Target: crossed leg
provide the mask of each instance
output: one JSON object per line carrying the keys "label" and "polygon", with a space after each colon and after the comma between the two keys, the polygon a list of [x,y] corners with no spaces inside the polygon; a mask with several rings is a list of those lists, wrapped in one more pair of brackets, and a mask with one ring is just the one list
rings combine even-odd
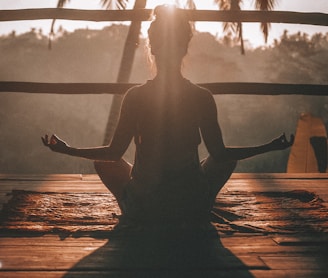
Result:
{"label": "crossed leg", "polygon": [[[123,214],[124,208],[123,200],[125,189],[128,183],[131,179],[131,173],[132,165],[123,159],[116,162],[112,162],[94,161],[95,170],[104,184],[108,189],[115,197]],[[223,187],[230,177],[236,166],[238,162],[232,161],[228,163],[219,163],[215,161],[211,156],[209,156],[201,162],[202,171],[203,171],[210,185],[209,207],[212,208],[215,202],[216,197],[219,192]]]}
{"label": "crossed leg", "polygon": [[210,186],[210,190],[209,201],[210,208],[212,208],[215,202],[216,197],[220,190],[221,190],[228,180],[236,167],[237,163],[237,161],[232,161],[225,163],[219,163],[214,160],[211,156],[210,156],[205,159],[201,161],[201,166],[202,170],[206,177],[208,181]]}
{"label": "crossed leg", "polygon": [[108,189],[115,197],[122,212],[123,212],[123,205],[122,201],[125,188],[131,178],[131,173],[132,165],[123,159],[118,160],[120,161],[110,162],[98,161],[94,161],[94,165],[95,169],[101,180]]}

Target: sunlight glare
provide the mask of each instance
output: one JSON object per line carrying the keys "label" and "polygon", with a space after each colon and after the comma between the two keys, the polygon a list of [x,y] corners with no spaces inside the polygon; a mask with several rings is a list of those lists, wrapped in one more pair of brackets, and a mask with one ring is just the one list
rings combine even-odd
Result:
{"label": "sunlight glare", "polygon": [[154,8],[155,6],[162,5],[176,5],[176,1],[174,0],[163,0],[161,1],[146,1],[148,2],[147,4],[147,8]]}
{"label": "sunlight glare", "polygon": [[[169,5],[175,5],[181,8],[185,8],[187,5],[187,1],[185,0],[158,0],[148,0],[147,3],[146,8],[152,9],[157,6],[166,4]],[[213,9],[218,6],[216,5],[215,5],[213,0],[204,0],[200,1],[195,1],[195,2],[197,9]]]}

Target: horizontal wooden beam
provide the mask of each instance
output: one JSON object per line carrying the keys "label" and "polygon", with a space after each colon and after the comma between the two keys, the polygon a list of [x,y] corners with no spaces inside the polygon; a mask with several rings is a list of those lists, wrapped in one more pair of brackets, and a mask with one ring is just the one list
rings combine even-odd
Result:
{"label": "horizontal wooden beam", "polygon": [[[126,83],[49,83],[27,82],[12,82],[2,81],[0,84],[0,92],[12,92],[44,94],[124,94],[128,89],[138,84]],[[235,83],[225,82],[219,83],[203,83],[198,85],[209,89],[215,95],[225,94],[242,95],[303,95],[324,96],[328,96],[328,85],[296,84],[263,83],[257,83],[237,82]]]}
{"label": "horizontal wooden beam", "polygon": [[[76,20],[93,21],[97,22],[104,21],[145,21],[150,20],[152,11],[151,9],[129,10],[84,10],[55,8],[47,8],[43,9],[32,9],[10,10],[0,10],[0,21],[36,20],[45,19],[53,19]],[[273,11],[227,11],[205,10],[184,10],[188,15],[191,21],[208,21],[231,22],[266,22],[277,23],[300,24],[317,25],[328,26],[328,14],[322,13],[305,13],[295,12]]]}

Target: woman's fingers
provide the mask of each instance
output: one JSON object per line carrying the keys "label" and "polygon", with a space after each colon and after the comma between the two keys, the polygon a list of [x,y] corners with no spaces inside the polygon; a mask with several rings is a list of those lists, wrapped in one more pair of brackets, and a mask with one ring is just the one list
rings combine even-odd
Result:
{"label": "woman's fingers", "polygon": [[291,133],[290,140],[288,140],[284,132],[283,134],[279,136],[279,137],[274,140],[273,141],[273,145],[275,145],[277,149],[281,149],[279,150],[285,149],[293,145],[294,141],[294,135],[292,134]]}
{"label": "woman's fingers", "polygon": [[287,140],[284,132],[280,137],[280,141],[283,143],[285,143]]}
{"label": "woman's fingers", "polygon": [[283,134],[281,142],[287,146],[288,147],[292,146],[294,142],[294,138],[295,140],[294,134],[292,134],[291,133],[290,138],[288,141],[287,139],[285,135],[286,134]]}
{"label": "woman's fingers", "polygon": [[294,134],[291,134],[290,139],[290,145],[293,145],[295,137]]}
{"label": "woman's fingers", "polygon": [[48,139],[48,135],[47,134],[43,137],[41,137],[42,141],[45,146],[48,146],[49,144]]}
{"label": "woman's fingers", "polygon": [[43,137],[41,137],[43,144],[48,147],[52,145],[56,145],[58,143],[59,139],[56,135],[52,135],[50,138],[50,140],[48,134],[44,134],[46,135]]}
{"label": "woman's fingers", "polygon": [[58,140],[58,137],[56,135],[52,135],[50,140],[50,144],[53,145],[57,144]]}

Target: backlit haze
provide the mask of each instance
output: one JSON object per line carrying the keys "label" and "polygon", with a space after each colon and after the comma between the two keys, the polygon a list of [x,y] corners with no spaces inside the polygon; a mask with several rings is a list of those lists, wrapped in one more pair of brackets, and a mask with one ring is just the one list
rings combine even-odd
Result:
{"label": "backlit haze", "polygon": [[[75,95],[12,93],[2,92],[0,99],[0,146],[0,173],[94,173],[93,162],[52,153],[43,147],[40,135],[55,133],[73,146],[81,147],[98,146],[102,144],[113,95],[105,94]],[[123,48],[128,30],[128,25],[108,22],[98,23],[87,21],[57,20],[55,27],[56,34],[52,42],[52,50],[48,50],[48,35],[52,20],[0,22],[0,81],[46,82],[53,83],[107,83],[116,82]],[[273,24],[269,36],[270,45],[277,38],[276,44],[271,47],[259,47],[255,49],[246,49],[246,55],[241,55],[239,43],[235,44],[222,38],[222,23],[197,23],[196,27],[200,32],[195,32],[183,66],[183,75],[194,83],[227,82],[241,82],[315,84],[328,84],[328,36],[314,33],[327,33],[328,27],[304,25]],[[265,143],[284,132],[288,135],[295,132],[299,116],[303,113],[309,113],[322,118],[328,130],[328,96],[282,95],[278,96],[230,95],[215,95],[218,109],[218,117],[226,146],[252,146]],[[235,172],[285,172],[289,150],[274,152],[239,162]],[[144,22],[143,27],[143,37],[137,50],[129,83],[142,83],[151,77],[151,69],[145,51],[145,34],[150,22]],[[278,0],[275,10],[328,13],[328,0]],[[40,0],[0,0],[0,9],[55,8],[58,0],[44,1]],[[264,40],[258,23],[244,24],[245,46],[264,46]],[[78,9],[101,9],[100,0],[71,0],[65,8]],[[217,9],[212,0],[195,0],[197,9]],[[133,143],[124,157],[132,163],[134,156]],[[244,10],[251,9],[254,0],[244,0]],[[199,147],[201,159],[208,154],[203,144]],[[147,8],[152,8],[164,1],[148,1]],[[288,34],[281,40],[284,29],[288,29]],[[306,32],[309,36],[298,35],[297,31]],[[134,1],[127,7],[132,8]]]}

